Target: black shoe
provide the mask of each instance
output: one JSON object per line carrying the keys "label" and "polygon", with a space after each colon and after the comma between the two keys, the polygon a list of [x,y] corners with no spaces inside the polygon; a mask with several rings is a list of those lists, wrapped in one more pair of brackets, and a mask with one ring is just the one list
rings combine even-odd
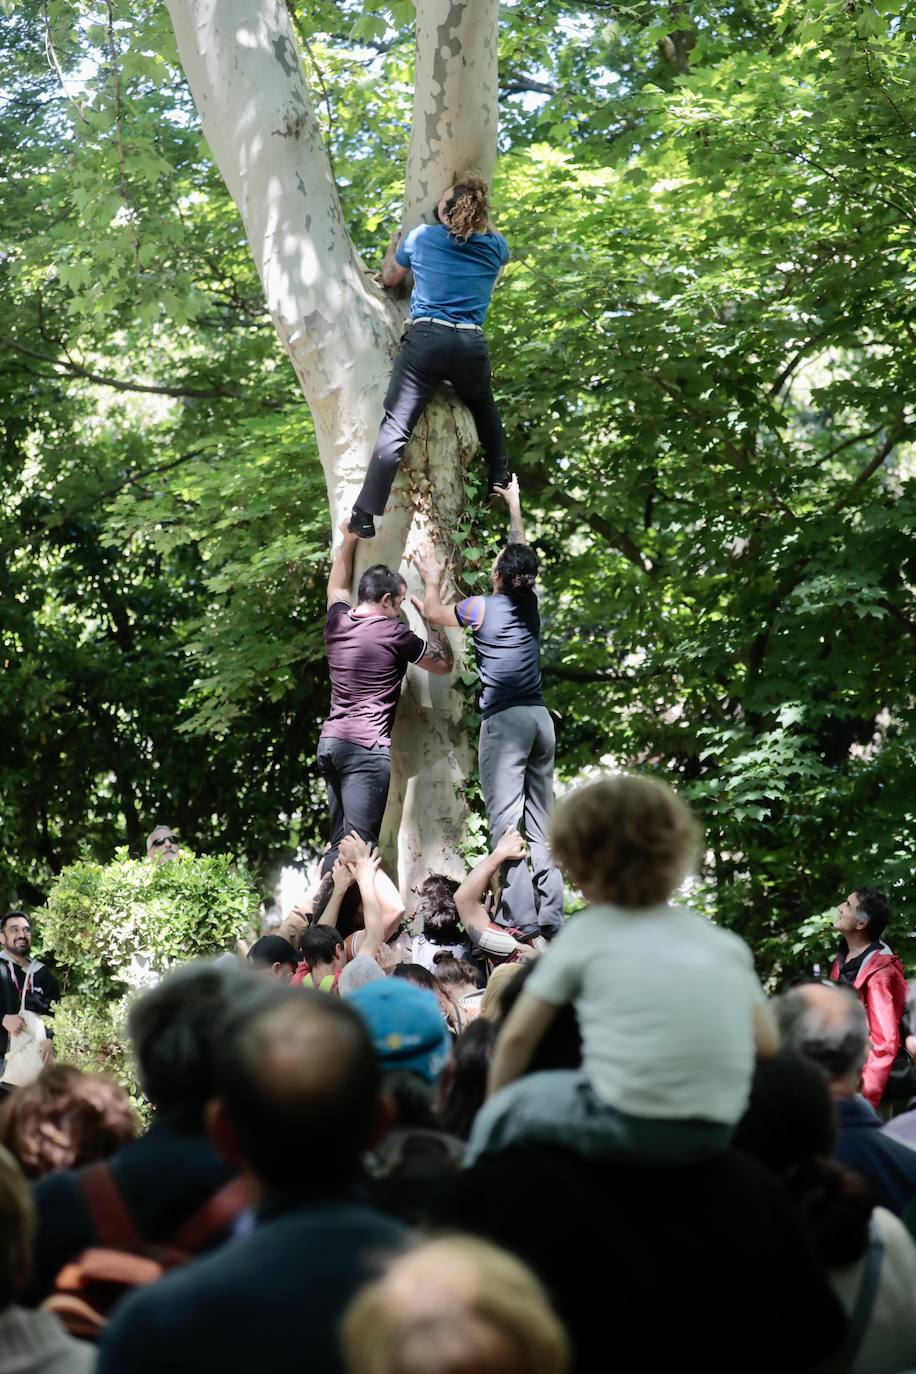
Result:
{"label": "black shoe", "polygon": [[374,538],[376,533],[373,515],[354,505],[348,527],[350,533],[362,539],[369,539]]}
{"label": "black shoe", "polygon": [[511,472],[507,466],[494,474],[488,481],[487,494],[487,502],[491,501],[496,493],[496,489],[507,487],[511,479]]}

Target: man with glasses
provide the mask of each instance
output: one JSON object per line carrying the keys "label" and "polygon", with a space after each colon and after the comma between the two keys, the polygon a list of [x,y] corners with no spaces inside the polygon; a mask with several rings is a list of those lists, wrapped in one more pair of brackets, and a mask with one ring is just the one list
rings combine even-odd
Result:
{"label": "man with glasses", "polygon": [[180,843],[171,826],[157,825],[149,835],[146,844],[148,860],[158,866],[173,860],[178,856],[180,849]]}
{"label": "man with glasses", "polygon": [[[32,934],[29,918],[23,911],[14,910],[0,917],[0,930],[4,946],[0,951],[0,1072],[1,1076],[11,1037],[21,1033],[26,1027],[20,1013],[25,990],[25,1009],[36,1013],[43,1018],[53,1015],[52,1006],[60,997],[60,988],[49,968],[31,954]],[[41,1044],[46,1060],[50,1058],[52,1050],[50,1031],[47,1027],[49,1038]]]}

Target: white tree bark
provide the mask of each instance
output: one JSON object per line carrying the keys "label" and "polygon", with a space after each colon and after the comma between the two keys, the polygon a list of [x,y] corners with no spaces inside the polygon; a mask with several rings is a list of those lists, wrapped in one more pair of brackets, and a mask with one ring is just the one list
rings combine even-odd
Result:
{"label": "white tree bark", "polygon": [[[402,310],[376,286],[351,245],[284,0],[166,0],[181,59],[212,154],[241,215],[270,312],[311,409],[335,533],[361,485],[382,412],[382,403],[402,321]],[[409,226],[430,215],[434,202],[458,172],[472,166],[489,175],[496,154],[498,0],[418,0],[416,91],[403,220]],[[396,846],[403,894],[431,871],[462,871],[458,857],[466,811],[461,789],[470,757],[461,723],[462,702],[447,680],[411,668],[400,705],[392,750],[392,786],[382,845],[390,855]],[[443,552],[463,504],[463,466],[476,444],[473,424],[462,406],[444,399],[432,402],[418,426],[376,540],[359,546],[357,573],[371,561],[400,566],[412,590],[421,591],[415,574],[403,557],[429,536]],[[459,667],[463,645],[458,631],[451,633]]]}

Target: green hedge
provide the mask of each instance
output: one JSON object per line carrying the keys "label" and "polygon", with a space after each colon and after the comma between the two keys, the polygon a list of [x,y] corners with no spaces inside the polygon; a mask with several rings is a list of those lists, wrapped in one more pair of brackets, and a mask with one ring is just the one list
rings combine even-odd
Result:
{"label": "green hedge", "polygon": [[233,950],[238,939],[256,925],[259,899],[248,872],[225,856],[195,857],[185,853],[161,867],[130,858],[123,848],[107,866],[84,860],[65,868],[55,881],[45,908],[35,913],[43,950],[51,957],[64,993],[55,1016],[55,1049],[58,1058],[87,1069],[110,1071],[140,1100],[126,1043],[126,1016],[131,997],[150,980],[147,968],[161,975],[179,964]]}

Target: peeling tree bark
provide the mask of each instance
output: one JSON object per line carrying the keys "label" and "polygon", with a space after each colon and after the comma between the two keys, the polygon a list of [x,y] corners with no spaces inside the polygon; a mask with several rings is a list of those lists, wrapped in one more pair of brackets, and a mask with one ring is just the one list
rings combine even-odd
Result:
{"label": "peeling tree bark", "polygon": [[[270,312],[311,409],[334,531],[360,488],[382,411],[382,404],[404,310],[379,289],[356,254],[343,221],[339,199],[284,0],[166,0],[185,73],[213,156],[241,215]],[[417,0],[417,53],[414,111],[402,224],[406,228],[431,217],[432,205],[456,174],[473,166],[489,177],[496,156],[498,0]],[[432,870],[462,871],[458,855],[466,814],[462,788],[470,758],[461,722],[462,702],[447,680],[409,669],[392,747],[392,785],[382,844],[391,859],[396,851],[403,895]],[[477,443],[473,425],[463,406],[443,397],[432,402],[418,426],[376,541],[360,545],[357,573],[371,561],[400,567],[413,591],[421,587],[403,555],[429,536],[443,553],[463,503],[463,467]],[[459,632],[451,632],[459,668],[463,645]]]}

